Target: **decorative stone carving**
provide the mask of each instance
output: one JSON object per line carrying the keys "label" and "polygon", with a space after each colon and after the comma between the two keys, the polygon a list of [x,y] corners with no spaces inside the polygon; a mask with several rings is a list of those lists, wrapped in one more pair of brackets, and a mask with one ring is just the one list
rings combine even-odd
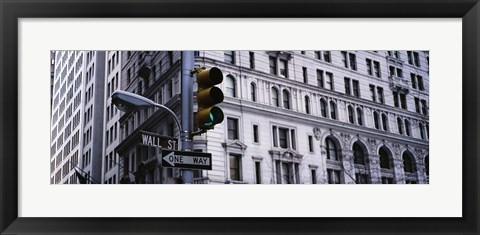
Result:
{"label": "decorative stone carving", "polygon": [[394,151],[396,155],[400,155],[401,150],[401,146],[398,144],[392,144],[392,145],[394,149]]}
{"label": "decorative stone carving", "polygon": [[313,130],[314,135],[316,139],[316,140],[320,140],[321,134],[321,129],[318,127],[314,127]]}
{"label": "decorative stone carving", "polygon": [[423,160],[423,153],[424,153],[422,149],[416,148],[415,149],[415,153],[417,157],[417,159]]}
{"label": "decorative stone carving", "polygon": [[345,148],[349,148],[347,147],[349,142],[351,138],[351,136],[350,135],[345,133],[341,133],[340,135],[344,144]]}
{"label": "decorative stone carving", "polygon": [[377,143],[375,139],[372,139],[368,138],[367,141],[369,147],[371,152],[375,152]]}

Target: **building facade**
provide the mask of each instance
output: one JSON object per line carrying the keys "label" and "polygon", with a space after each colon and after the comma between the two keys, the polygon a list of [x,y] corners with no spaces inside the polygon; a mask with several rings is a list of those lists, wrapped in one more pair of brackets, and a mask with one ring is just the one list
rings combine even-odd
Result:
{"label": "building facade", "polygon": [[[225,94],[225,101],[218,106],[224,110],[225,120],[214,129],[194,138],[194,151],[212,153],[213,170],[195,171],[195,183],[274,184],[369,183],[380,184],[428,183],[429,149],[428,145],[429,131],[429,53],[425,51],[195,51],[195,66],[217,67],[223,72],[224,80],[219,86]],[[156,159],[160,152],[159,148],[139,145],[142,131],[178,138],[178,129],[165,111],[151,108],[127,113],[120,112],[119,122],[120,134],[118,145],[114,150],[118,155],[118,178],[121,183],[178,183],[181,172],[176,169],[160,167]],[[144,96],[168,107],[180,116],[180,77],[181,51],[152,52],[142,51],[131,52],[125,51],[121,53],[121,89]]]}
{"label": "building facade", "polygon": [[[429,153],[428,141],[429,135],[429,53],[425,51],[195,51],[195,66],[217,67],[223,72],[224,80],[219,86],[225,94],[225,101],[219,105],[224,111],[225,119],[212,130],[194,138],[194,151],[212,153],[212,170],[194,170],[195,183],[269,184],[366,183],[428,183]],[[51,169],[50,180],[52,184],[79,183],[78,172],[90,183],[180,183],[180,170],[173,168],[164,168],[158,164],[159,148],[142,144],[142,134],[147,133],[165,138],[178,138],[179,130],[174,121],[164,110],[150,108],[125,113],[118,110],[111,102],[111,96],[115,90],[121,89],[141,95],[170,108],[180,117],[181,113],[180,103],[181,51],[56,51],[51,54]],[[163,148],[177,149],[178,143],[174,142]]]}
{"label": "building facade", "polygon": [[51,115],[51,131],[50,184],[72,184],[79,183],[76,170],[90,183],[99,183],[103,180],[102,161],[102,155],[104,151],[103,138],[105,95],[104,87],[106,75],[106,59],[105,52],[99,51],[53,51],[53,81]]}

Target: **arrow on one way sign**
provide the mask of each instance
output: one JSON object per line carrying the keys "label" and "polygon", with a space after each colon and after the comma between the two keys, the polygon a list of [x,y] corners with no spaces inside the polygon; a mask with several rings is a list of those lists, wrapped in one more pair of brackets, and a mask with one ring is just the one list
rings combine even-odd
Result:
{"label": "arrow on one way sign", "polygon": [[212,169],[211,154],[207,153],[194,152],[180,151],[166,150],[162,150],[162,166],[165,167],[186,168],[191,169],[203,169],[210,170]]}

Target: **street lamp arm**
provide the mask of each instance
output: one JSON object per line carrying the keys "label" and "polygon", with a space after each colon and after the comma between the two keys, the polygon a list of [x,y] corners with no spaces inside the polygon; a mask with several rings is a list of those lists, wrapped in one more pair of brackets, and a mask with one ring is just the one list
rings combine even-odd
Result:
{"label": "street lamp arm", "polygon": [[161,108],[167,111],[171,114],[175,121],[179,129],[180,134],[179,136],[181,139],[183,134],[184,136],[184,131],[182,126],[176,115],[172,110],[165,106],[157,103],[152,104],[156,107]]}

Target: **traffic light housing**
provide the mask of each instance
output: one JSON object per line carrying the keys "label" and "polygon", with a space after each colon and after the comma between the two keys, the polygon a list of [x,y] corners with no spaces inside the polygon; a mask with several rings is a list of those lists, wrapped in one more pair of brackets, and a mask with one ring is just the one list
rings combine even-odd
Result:
{"label": "traffic light housing", "polygon": [[223,81],[223,75],[220,69],[213,67],[209,69],[200,70],[197,74],[197,82],[198,86],[197,95],[197,99],[198,109],[196,117],[197,124],[200,129],[204,131],[206,130],[213,129],[215,125],[220,123],[224,120],[224,115],[222,109],[214,105],[221,103],[224,99],[224,95],[221,89],[215,86]]}

